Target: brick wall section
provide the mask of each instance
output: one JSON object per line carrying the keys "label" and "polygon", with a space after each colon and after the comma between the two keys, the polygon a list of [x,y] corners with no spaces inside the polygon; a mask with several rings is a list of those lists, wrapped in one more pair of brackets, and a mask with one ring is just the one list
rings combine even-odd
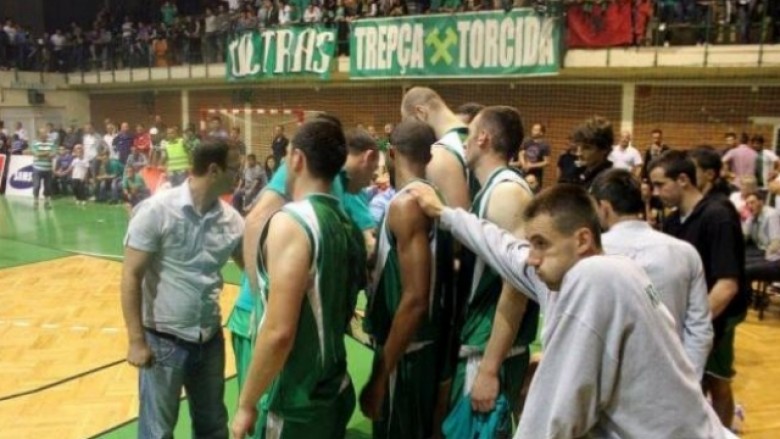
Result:
{"label": "brick wall section", "polygon": [[[554,164],[566,145],[566,140],[572,128],[590,115],[599,114],[617,121],[620,116],[621,86],[596,86],[578,87],[555,85],[514,86],[489,84],[491,85],[452,85],[435,87],[449,105],[456,107],[463,103],[476,101],[486,105],[513,105],[519,109],[529,132],[531,122],[540,121],[547,125],[549,140],[553,148],[552,164],[545,176],[546,181],[553,182],[555,174]],[[379,133],[387,122],[395,123],[400,120],[400,105],[404,90],[398,86],[379,86],[351,88],[302,89],[254,90],[251,106],[265,108],[297,108],[326,111],[338,115],[347,127],[362,124],[367,127],[372,124]],[[231,104],[231,91],[192,91],[190,95],[190,120],[198,120],[202,109],[242,107],[242,104]],[[253,136],[253,149],[262,158],[269,152],[270,133],[263,137]]]}
{"label": "brick wall section", "polygon": [[[655,126],[664,130],[666,141],[675,147],[688,148],[703,143],[721,145],[724,132],[731,130],[763,134],[769,143],[772,137],[771,128],[751,126],[748,118],[753,116],[780,117],[780,88],[761,88],[753,92],[750,87],[707,87],[637,86],[634,125],[635,144],[643,152],[649,143],[650,132]],[[618,132],[620,124],[621,85],[611,85],[517,84],[513,87],[507,84],[433,85],[452,108],[472,100],[487,105],[503,104],[516,106],[522,115],[528,132],[533,122],[541,121],[547,125],[549,140],[553,149],[551,164],[545,173],[545,184],[554,181],[556,160],[566,145],[568,136],[575,126],[594,113],[611,119]],[[327,87],[317,90],[312,86],[301,88],[253,89],[250,105],[255,108],[300,109],[325,111],[339,116],[348,128],[358,124],[373,125],[380,133],[385,123],[398,121],[403,89],[398,85],[372,83],[349,87]],[[181,112],[179,92],[161,92],[156,95],[153,108],[145,108],[139,93],[92,95],[91,109],[93,120],[101,121],[107,116],[115,120],[146,121],[154,114],[161,114],[166,122],[180,124]],[[189,121],[196,123],[201,119],[202,111],[209,108],[243,108],[243,103],[234,101],[232,90],[191,90],[190,95]],[[270,153],[271,130],[276,123],[290,122],[289,118],[267,116],[261,123],[255,115],[251,148],[261,159]],[[294,132],[295,124],[287,124],[288,136]]]}
{"label": "brick wall section", "polygon": [[181,94],[177,92],[160,92],[154,95],[154,100],[147,100],[143,91],[129,93],[95,94],[90,95],[90,106],[91,120],[99,131],[104,132],[103,122],[107,117],[118,123],[125,121],[130,123],[133,130],[137,123],[143,123],[148,127],[153,121],[155,114],[160,114],[166,123],[181,125]]}
{"label": "brick wall section", "polygon": [[656,127],[663,130],[666,143],[676,148],[687,149],[704,144],[720,147],[724,145],[724,133],[731,131],[738,133],[763,134],[768,144],[772,142],[772,127],[751,125],[750,117],[780,117],[780,88],[761,88],[753,92],[750,87],[703,87],[697,88],[642,86],[636,89],[634,128],[635,143],[642,151],[649,145],[651,132]]}

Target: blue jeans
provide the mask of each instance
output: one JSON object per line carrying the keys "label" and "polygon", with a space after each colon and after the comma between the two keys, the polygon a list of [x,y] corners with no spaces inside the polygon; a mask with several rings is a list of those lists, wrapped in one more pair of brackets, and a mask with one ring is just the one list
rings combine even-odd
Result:
{"label": "blue jeans", "polygon": [[172,337],[163,337],[150,331],[145,331],[145,338],[154,356],[152,367],[140,369],[140,408],[138,438],[147,439],[167,439],[172,438],[178,415],[182,387],[186,390],[192,422],[193,438],[212,439],[228,439],[228,416],[224,402],[224,385],[225,351],[223,334],[221,328],[212,339],[202,344],[188,342]]}
{"label": "blue jeans", "polygon": [[39,197],[41,186],[43,186],[43,194],[45,198],[51,197],[52,193],[52,186],[53,172],[50,170],[46,171],[40,170],[34,168],[33,173],[33,190],[34,198],[37,200]]}

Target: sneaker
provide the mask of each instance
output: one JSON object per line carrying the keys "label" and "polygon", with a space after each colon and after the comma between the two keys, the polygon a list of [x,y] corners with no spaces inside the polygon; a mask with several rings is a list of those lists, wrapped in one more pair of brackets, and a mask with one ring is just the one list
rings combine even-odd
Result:
{"label": "sneaker", "polygon": [[33,208],[36,209],[39,207],[39,203],[38,199],[35,199],[33,204]]}
{"label": "sneaker", "polygon": [[48,200],[47,199],[44,203],[44,208],[47,209],[51,209],[52,207],[51,202]]}

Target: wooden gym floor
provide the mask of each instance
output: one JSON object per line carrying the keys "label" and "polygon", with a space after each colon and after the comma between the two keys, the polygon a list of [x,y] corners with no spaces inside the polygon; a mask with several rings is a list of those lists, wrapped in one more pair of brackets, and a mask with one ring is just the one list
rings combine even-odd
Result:
{"label": "wooden gym floor", "polygon": [[[56,200],[54,209],[33,211],[29,200],[0,198],[0,357],[0,438],[35,438],[55,436],[61,439],[101,438],[108,439],[135,437],[138,400],[136,370],[125,363],[126,339],[119,301],[120,260],[127,215],[121,207],[94,205],[79,209],[69,200]],[[752,439],[780,438],[780,392],[776,391],[780,367],[780,314],[770,311],[764,321],[758,321],[752,310],[747,321],[738,327],[736,376],[734,386],[737,401],[745,407],[747,416],[742,437]],[[362,346],[350,341],[350,369],[358,389],[362,387],[370,367],[370,355]],[[224,320],[228,316],[237,292],[238,270],[229,265],[224,272],[227,284],[221,299]],[[232,414],[237,399],[232,351],[228,351],[226,402]],[[370,424],[357,413],[350,424],[348,438],[370,438]],[[176,437],[190,437],[184,404]]]}

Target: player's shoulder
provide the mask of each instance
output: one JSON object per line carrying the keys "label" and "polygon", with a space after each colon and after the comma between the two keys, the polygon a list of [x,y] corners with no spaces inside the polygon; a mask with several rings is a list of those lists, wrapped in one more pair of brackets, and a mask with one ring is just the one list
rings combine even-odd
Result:
{"label": "player's shoulder", "polygon": [[526,196],[530,197],[530,189],[521,177],[515,178],[508,178],[497,182],[493,189],[491,199],[499,198],[508,202],[518,200],[522,197]]}
{"label": "player's shoulder", "polygon": [[599,285],[599,288],[604,288],[609,285],[613,285],[621,284],[632,278],[641,278],[646,276],[638,264],[628,257],[621,255],[596,255],[588,257],[582,259],[571,268],[566,277],[571,279],[584,281],[590,284]]}
{"label": "player's shoulder", "polygon": [[388,208],[392,211],[400,213],[413,213],[418,211],[422,212],[422,211],[414,196],[408,190],[401,190],[391,200]]}

